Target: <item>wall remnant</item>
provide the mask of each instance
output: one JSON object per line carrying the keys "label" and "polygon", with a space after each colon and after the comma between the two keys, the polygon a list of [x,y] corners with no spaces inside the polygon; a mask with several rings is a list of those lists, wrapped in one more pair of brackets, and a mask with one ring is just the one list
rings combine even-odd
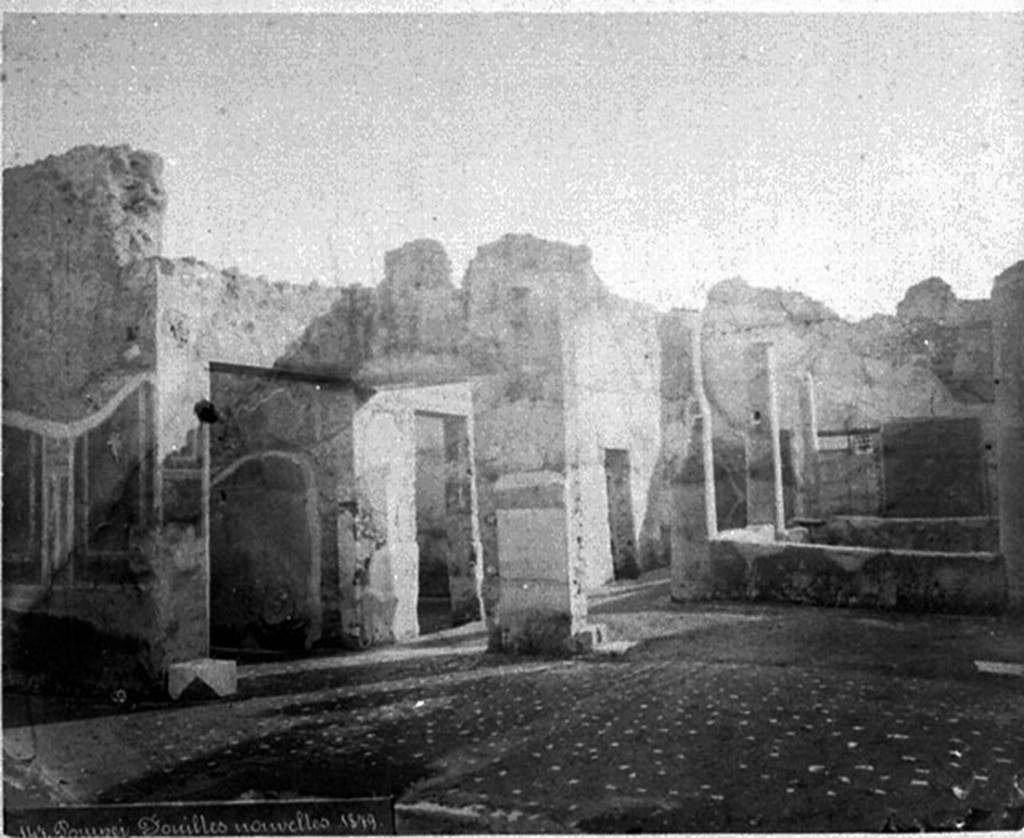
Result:
{"label": "wall remnant", "polygon": [[1000,550],[1006,563],[1006,583],[1009,606],[1016,611],[1024,611],[1024,338],[1024,262],[1019,262],[996,277],[992,295],[992,308],[994,316],[995,397],[996,403],[999,492]]}
{"label": "wall remnant", "polygon": [[889,548],[930,552],[978,552],[997,553],[999,549],[999,518],[985,516],[941,518],[884,518],[869,516],[835,516],[822,521],[804,524],[809,531],[809,538],[812,543],[879,548]]}
{"label": "wall remnant", "polygon": [[761,540],[754,534],[727,533],[711,542],[714,593],[717,598],[800,603],[827,606],[842,606],[952,613],[996,613],[1005,603],[1004,560],[996,553],[927,552],[891,549],[774,542],[767,530]]}
{"label": "wall remnant", "polygon": [[122,146],[114,148],[84,146],[32,165],[4,170],[3,291],[4,408],[61,422],[83,418],[104,405],[130,377],[154,368],[153,319],[155,315],[155,287],[151,278],[131,271],[131,266],[159,252],[166,197],[161,183],[162,163],[156,155]]}

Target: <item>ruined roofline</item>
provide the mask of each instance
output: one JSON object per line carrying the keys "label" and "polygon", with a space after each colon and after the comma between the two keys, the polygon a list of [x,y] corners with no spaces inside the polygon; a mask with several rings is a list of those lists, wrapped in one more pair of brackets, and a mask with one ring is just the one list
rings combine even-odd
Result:
{"label": "ruined roofline", "polygon": [[[726,308],[732,305],[756,305],[770,303],[792,314],[794,305],[812,307],[818,314],[814,321],[834,321],[847,325],[856,326],[880,319],[904,323],[917,319],[949,319],[953,322],[986,318],[990,298],[958,297],[946,281],[935,276],[908,285],[894,312],[876,311],[861,317],[847,318],[814,297],[801,291],[774,286],[753,285],[739,275],[715,282],[707,292],[705,306],[697,311],[704,312],[713,306]],[[930,293],[941,294],[941,312],[934,314],[918,312],[922,298]],[[927,306],[929,301],[925,298],[923,305]]]}

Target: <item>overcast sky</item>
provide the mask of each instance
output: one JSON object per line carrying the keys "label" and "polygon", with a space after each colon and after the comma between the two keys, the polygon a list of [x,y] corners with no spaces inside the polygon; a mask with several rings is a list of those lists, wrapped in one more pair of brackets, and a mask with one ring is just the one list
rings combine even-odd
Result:
{"label": "overcast sky", "polygon": [[659,306],[700,306],[711,283],[737,275],[755,284],[808,292],[848,317],[892,311],[908,285],[932,275],[944,277],[961,297],[988,297],[993,277],[1024,254],[1024,14],[767,15],[751,14],[160,16],[7,15],[5,19],[4,166],[21,165],[81,144],[130,144],[162,155],[169,200],[163,251],[290,282],[375,284],[381,278],[384,251],[421,236],[440,239],[452,259],[457,282],[477,247],[512,231],[591,246],[596,271],[615,292]]}

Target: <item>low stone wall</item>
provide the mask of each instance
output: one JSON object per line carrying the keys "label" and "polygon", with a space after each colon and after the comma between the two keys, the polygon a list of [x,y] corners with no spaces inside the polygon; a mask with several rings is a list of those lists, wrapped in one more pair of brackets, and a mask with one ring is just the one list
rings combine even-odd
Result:
{"label": "low stone wall", "polygon": [[750,537],[745,531],[729,531],[710,541],[711,598],[952,613],[972,612],[995,613],[1005,607],[1005,571],[1003,557],[991,552],[936,552],[759,541]]}
{"label": "low stone wall", "polygon": [[998,518],[985,516],[937,518],[883,518],[867,516],[836,516],[819,525],[808,525],[811,542],[816,544],[940,552],[997,552],[999,537]]}

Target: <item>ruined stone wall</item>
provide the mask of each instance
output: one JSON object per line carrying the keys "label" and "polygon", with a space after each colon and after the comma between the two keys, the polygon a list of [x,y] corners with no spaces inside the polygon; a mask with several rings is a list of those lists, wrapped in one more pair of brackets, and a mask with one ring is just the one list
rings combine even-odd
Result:
{"label": "ruined stone wall", "polygon": [[[308,333],[320,326],[319,319],[340,303],[358,303],[340,289],[273,283],[234,272],[220,271],[192,258],[174,261],[160,260],[150,264],[159,276],[156,332],[157,372],[160,383],[158,439],[162,458],[184,446],[197,421],[192,409],[197,401],[209,398],[209,363],[216,362],[271,368],[280,363],[293,360],[296,367],[305,356],[298,348],[320,343]],[[320,357],[330,357],[317,371],[326,372],[340,360],[329,356],[330,343],[321,349]]]}
{"label": "ruined stone wall", "polygon": [[[628,501],[639,568],[706,549],[698,411],[693,390],[690,339],[697,320],[686,312],[657,317],[647,307],[611,297],[595,273],[587,249],[513,234],[479,248],[458,288],[442,245],[424,238],[387,253],[380,288],[288,286],[158,254],[163,196],[158,158],[143,151],[85,148],[4,174],[4,399],[5,449],[5,604],[88,620],[103,631],[136,637],[147,669],[206,652],[209,492],[225,485],[243,493],[273,483],[268,495],[306,528],[304,544],[314,585],[302,590],[304,645],[323,635],[367,644],[416,634],[415,412],[422,409],[445,415],[445,447],[461,421],[472,452],[443,471],[446,527],[460,514],[458,557],[449,566],[453,595],[472,614],[481,593],[494,641],[524,648],[572,633],[586,621],[585,590],[611,577],[608,456],[629,469],[614,505]],[[895,316],[849,324],[803,295],[755,289],[735,280],[712,289],[702,329],[705,381],[714,409],[717,505],[721,527],[735,526],[745,515],[744,433],[749,423],[745,349],[755,341],[773,341],[779,358],[783,426],[800,442],[802,378],[814,373],[820,428],[852,428],[912,416],[979,416],[987,443],[995,432],[991,406],[991,316],[985,301],[958,301],[940,279],[912,287]],[[210,363],[290,370],[357,384],[354,388],[318,392],[316,383],[211,386]],[[211,397],[225,422],[200,425],[194,408]],[[803,474],[799,443],[793,472]]]}
{"label": "ruined stone wall", "polygon": [[[658,326],[661,360],[661,423],[662,449],[652,488],[650,510],[646,524],[653,540],[656,531],[661,536],[656,543],[662,552],[661,562],[671,567],[671,596],[681,600],[699,598],[707,592],[708,542],[701,408],[694,365],[694,333],[700,329],[700,313],[695,311],[674,310],[660,317]],[[745,496],[736,489],[724,458],[715,459],[715,487],[721,501],[716,503],[719,520],[731,520]]]}
{"label": "ruined stone wall", "polygon": [[[567,561],[569,536],[565,527],[564,481],[566,474],[566,421],[563,311],[604,292],[591,267],[589,250],[524,236],[509,236],[480,248],[468,267],[463,285],[468,317],[468,336],[463,348],[475,369],[487,375],[474,386],[475,459],[484,561],[484,604],[490,623],[492,645],[516,644],[533,620],[565,621],[568,628],[584,619],[583,580],[578,567],[569,568],[579,586],[574,598],[548,597],[543,591],[557,588],[560,583],[535,577],[536,564],[560,571]],[[499,556],[499,516],[511,527],[513,517],[563,521],[560,537],[543,523],[549,555],[530,557],[509,547]],[[542,614],[531,613],[527,598],[512,599],[513,590],[529,590],[535,584]],[[510,492],[498,495],[497,484],[510,477]],[[499,503],[515,503],[514,511],[501,512]],[[556,499],[563,512],[552,512]],[[498,610],[501,599],[505,604],[504,614]],[[551,634],[562,633],[556,625]],[[562,488],[552,488],[552,479]]]}
{"label": "ruined stone wall", "polygon": [[993,304],[989,299],[958,299],[944,280],[934,277],[911,286],[897,308],[897,319],[889,322],[889,332],[898,336],[897,350],[899,357],[927,365],[968,414],[977,418],[982,428],[986,491],[989,511],[994,511],[998,502],[998,458],[996,448],[997,427],[995,405],[995,386]]}
{"label": "ruined stone wall", "polygon": [[[162,475],[160,490],[163,534],[188,547],[193,563],[202,569],[186,582],[171,574],[170,587],[175,590],[174,608],[189,600],[206,604],[210,570],[204,528],[209,525],[208,492],[212,476],[207,456],[209,425],[200,426],[195,410],[197,403],[211,398],[210,363],[275,368],[308,343],[309,332],[320,326],[320,318],[339,305],[359,300],[353,295],[314,286],[293,286],[247,277],[234,271],[219,271],[193,259],[171,260],[150,260],[147,266],[158,274],[156,333],[158,394],[156,432]],[[310,536],[319,542],[320,572],[329,575],[328,591],[336,590],[338,555],[336,508],[341,482],[351,491],[351,467],[337,461],[345,449],[344,438],[328,453],[316,449],[333,442],[330,422],[320,422],[304,456],[317,464],[316,479],[319,502],[319,531]],[[210,616],[204,606],[203,613],[189,615],[190,624],[208,625]],[[256,453],[266,442],[249,440],[241,457]],[[310,614],[314,623],[305,641],[309,642],[320,633],[319,616]],[[204,653],[209,639],[205,636],[191,648],[191,656]],[[272,410],[252,414],[259,419],[275,418]]]}
{"label": "ruined stone wall", "polygon": [[3,407],[50,420],[72,420],[85,417],[102,407],[130,377],[154,368],[153,321],[155,314],[155,288],[151,276],[131,270],[135,262],[158,252],[165,199],[160,179],[162,163],[155,155],[122,147],[101,149],[85,146],[34,165],[4,170],[3,293]]}
{"label": "ruined stone wall", "polygon": [[992,301],[995,318],[994,343],[997,426],[996,447],[1000,461],[998,510],[1000,521],[1000,550],[1006,562],[1006,582],[1008,605],[1019,615],[1024,614],[1024,339],[1024,260],[1008,268],[994,280]]}
{"label": "ruined stone wall", "polygon": [[959,300],[946,281],[934,276],[910,287],[897,307],[896,324],[890,324],[898,328],[902,353],[906,356],[917,356],[926,360],[954,397],[967,404],[994,402],[992,323],[991,305],[989,299]]}
{"label": "ruined stone wall", "polygon": [[441,244],[430,239],[419,239],[385,253],[385,277],[376,289],[370,289],[374,314],[365,354],[355,357],[362,380],[376,385],[421,386],[464,379],[469,371],[469,356],[463,350],[466,334],[465,294],[452,283],[450,262]]}
{"label": "ruined stone wall", "polygon": [[[796,500],[806,496],[806,450],[801,428],[806,419],[805,376],[808,372],[814,377],[819,431],[876,428],[887,421],[906,418],[978,417],[982,425],[982,454],[986,458],[987,492],[991,497],[995,462],[992,444],[993,425],[991,404],[986,401],[984,379],[989,375],[991,334],[979,301],[945,302],[937,308],[921,303],[922,294],[911,289],[898,317],[875,316],[859,323],[847,323],[824,306],[799,293],[753,288],[739,280],[730,280],[712,288],[704,318],[704,357],[708,394],[715,409],[716,435],[739,453],[743,436],[751,420],[747,414],[745,352],[756,341],[770,341],[776,347],[781,428],[792,433]],[[943,331],[953,349],[946,353],[929,337],[937,329]],[[969,394],[966,381],[979,383]]]}
{"label": "ruined stone wall", "polygon": [[[594,588],[611,580],[615,575],[609,537],[610,520],[620,519],[629,532],[621,535],[617,541],[632,540],[632,544],[615,544],[621,555],[618,574],[636,573],[656,563],[657,553],[649,548],[649,502],[661,447],[660,350],[656,314],[649,307],[606,295],[596,295],[579,303],[571,301],[564,313],[565,386],[567,477],[571,502],[570,535],[570,558],[585,570],[586,588]],[[627,492],[614,492],[615,477],[607,475],[606,456],[609,450],[618,451],[629,469]],[[625,508],[610,508],[610,502]]]}
{"label": "ruined stone wall", "polygon": [[799,431],[802,375],[809,371],[815,378],[819,429],[873,427],[890,418],[939,415],[944,416],[964,415],[966,411],[928,366],[894,352],[883,328],[881,338],[870,330],[879,328],[877,318],[865,327],[844,321],[826,307],[799,293],[753,288],[738,280],[731,280],[712,287],[704,319],[704,357],[708,395],[729,430],[746,427],[746,377],[743,366],[746,347],[765,340],[775,345],[779,377],[781,427]]}
{"label": "ruined stone wall", "polygon": [[[165,621],[164,562],[177,556],[175,544],[159,549],[152,532],[156,478],[153,434],[156,288],[154,275],[139,269],[140,261],[158,252],[165,199],[160,181],[161,161],[155,155],[130,149],[82,147],[33,165],[4,171],[3,334],[4,426],[4,587],[5,629],[30,622],[42,629],[25,640],[30,653],[19,657],[26,666],[38,666],[51,655],[63,661],[71,648],[81,660],[74,670],[87,680],[121,679],[131,687],[159,673],[167,654],[182,640],[182,632],[157,630]],[[126,650],[128,657],[115,667],[94,657],[95,648],[78,642],[88,635],[93,643]]]}
{"label": "ruined stone wall", "polygon": [[998,552],[999,522],[995,517],[915,518],[884,518],[861,516],[838,516],[808,527],[810,542],[833,545],[888,548],[934,552]]}
{"label": "ruined stone wall", "polygon": [[374,355],[389,356],[408,354],[445,355],[453,352],[464,328],[465,320],[461,298],[452,281],[450,261],[442,245],[434,240],[420,239],[408,243],[385,254],[384,278],[377,289],[378,315],[374,338]]}

